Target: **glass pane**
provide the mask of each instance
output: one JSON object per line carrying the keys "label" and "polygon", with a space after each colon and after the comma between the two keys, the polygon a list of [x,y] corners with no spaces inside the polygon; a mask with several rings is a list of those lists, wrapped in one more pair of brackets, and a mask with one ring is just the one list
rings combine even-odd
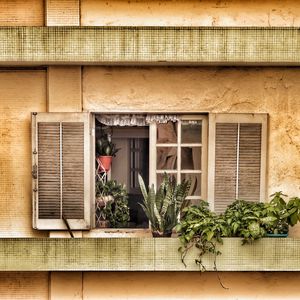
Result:
{"label": "glass pane", "polygon": [[157,170],[172,170],[177,169],[177,147],[157,147]]}
{"label": "glass pane", "polygon": [[181,169],[184,170],[201,170],[201,156],[202,148],[200,147],[182,147],[181,150]]}
{"label": "glass pane", "polygon": [[[158,189],[162,182],[164,177],[164,174],[157,174],[157,189]],[[175,173],[173,174],[168,174],[168,176],[172,176],[175,177],[177,183],[177,174]]]}
{"label": "glass pane", "polygon": [[181,137],[182,143],[201,143],[202,141],[202,121],[200,120],[193,120],[187,121],[189,120],[185,121],[182,121],[181,130]]}
{"label": "glass pane", "polygon": [[201,174],[191,174],[187,173],[189,174],[181,174],[181,180],[190,180],[191,182],[191,187],[188,195],[191,196],[201,196]]}
{"label": "glass pane", "polygon": [[177,143],[177,123],[171,122],[170,120],[170,122],[159,124],[157,124],[157,143]]}

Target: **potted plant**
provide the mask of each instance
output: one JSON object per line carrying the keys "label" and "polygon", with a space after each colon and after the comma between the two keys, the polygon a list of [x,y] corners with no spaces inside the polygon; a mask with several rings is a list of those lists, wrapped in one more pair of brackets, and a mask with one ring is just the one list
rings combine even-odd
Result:
{"label": "potted plant", "polygon": [[105,228],[111,227],[114,228],[126,227],[128,224],[129,218],[128,195],[125,186],[121,184],[119,184],[114,180],[110,180],[104,183],[104,182],[100,180],[96,182],[96,206],[95,210],[96,220],[96,227]]}
{"label": "potted plant", "polygon": [[289,226],[295,226],[300,219],[300,198],[296,197],[292,198],[287,202],[285,201],[284,197],[288,197],[280,191],[275,193],[271,195],[272,199],[270,202],[265,204],[266,216],[262,221],[267,220],[265,227],[267,231],[267,236],[272,237],[288,237]]}
{"label": "potted plant", "polygon": [[139,183],[143,196],[143,203],[140,204],[150,222],[153,237],[170,237],[172,233],[172,229],[177,225],[180,213],[187,204],[186,198],[190,187],[190,181],[184,181],[180,184],[176,184],[176,179],[165,174],[162,182],[156,193],[153,185],[150,187],[148,193],[147,191],[142,177],[139,174]]}
{"label": "potted plant", "polygon": [[109,171],[111,167],[112,157],[115,157],[117,152],[121,149],[117,149],[115,144],[111,142],[108,138],[108,135],[106,134],[96,141],[96,147],[97,161],[100,166],[100,170],[103,171],[107,172]]}

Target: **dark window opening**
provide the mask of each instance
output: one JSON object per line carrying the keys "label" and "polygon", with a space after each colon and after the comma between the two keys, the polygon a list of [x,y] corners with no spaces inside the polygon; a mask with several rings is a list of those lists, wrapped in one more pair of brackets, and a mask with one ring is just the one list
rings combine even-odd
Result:
{"label": "dark window opening", "polygon": [[143,197],[139,187],[138,178],[138,174],[141,174],[147,186],[149,185],[149,126],[108,126],[103,124],[96,120],[96,141],[102,137],[107,136],[109,140],[113,143],[118,151],[112,159],[111,168],[107,175],[107,180],[114,180],[119,184],[124,184],[128,195],[128,203],[130,219],[126,227],[131,228],[148,228],[149,224],[148,220],[139,203],[142,203]]}

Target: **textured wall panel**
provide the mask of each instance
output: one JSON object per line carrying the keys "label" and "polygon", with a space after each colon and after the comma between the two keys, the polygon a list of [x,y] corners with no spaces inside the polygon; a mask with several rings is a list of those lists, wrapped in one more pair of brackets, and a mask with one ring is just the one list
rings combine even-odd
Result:
{"label": "textured wall panel", "polygon": [[47,73],[48,77],[48,112],[82,112],[81,87],[81,66],[50,66]]}
{"label": "textured wall panel", "polygon": [[[97,300],[101,299],[120,300],[161,300],[165,299],[172,300],[234,300],[267,300],[274,299],[299,300],[300,288],[299,284],[300,276],[300,272],[221,272],[217,274],[213,272],[207,272],[203,273],[197,272],[83,272],[84,300]],[[223,289],[219,283],[217,275],[219,275],[222,282],[228,289]],[[68,280],[64,282],[68,285]]]}
{"label": "textured wall panel", "polygon": [[[106,238],[90,239],[84,238],[76,239],[54,238],[40,239],[32,238],[30,239],[0,239],[0,271],[119,271],[199,271],[199,267],[194,263],[197,256],[197,249],[192,249],[185,259],[187,267],[182,264],[178,248],[180,244],[177,238],[145,238],[141,239],[135,238]],[[240,238],[227,238],[219,249],[222,253],[217,259],[218,270],[223,271],[300,271],[300,239],[278,239],[266,238],[249,245],[242,246]],[[208,270],[214,270],[214,256],[206,255],[202,261]]]}
{"label": "textured wall panel", "polygon": [[1,300],[22,300],[48,300],[48,272],[0,272],[0,296]]}
{"label": "textured wall panel", "polygon": [[253,0],[249,1],[241,0],[219,1],[221,0],[173,0],[163,1],[157,0],[153,1],[139,0],[130,1],[116,0],[112,1],[102,0],[81,0],[81,25],[86,26],[149,26],[153,25],[160,26],[300,26],[300,4],[298,0],[273,0],[269,1]]}
{"label": "textured wall panel", "polygon": [[44,26],[44,0],[0,0],[0,26]]}
{"label": "textured wall panel", "polygon": [[0,71],[0,137],[1,141],[0,146],[0,170],[1,174],[0,179],[0,237],[16,236],[21,237],[39,236],[45,233],[43,233],[32,230],[32,210],[31,159],[31,111],[44,112],[46,109],[46,72],[42,70],[27,70],[22,71]]}
{"label": "textured wall panel", "polygon": [[176,63],[185,64],[275,64],[287,64],[300,65],[300,34],[298,28],[242,28],[172,27],[20,27],[1,27],[0,32],[0,64],[59,64],[63,63],[76,64],[91,63],[95,64],[116,63],[157,63],[172,64]]}
{"label": "textured wall panel", "polygon": [[46,26],[76,26],[80,25],[80,7],[79,0],[45,0],[46,10],[46,16],[45,20],[46,22]]}

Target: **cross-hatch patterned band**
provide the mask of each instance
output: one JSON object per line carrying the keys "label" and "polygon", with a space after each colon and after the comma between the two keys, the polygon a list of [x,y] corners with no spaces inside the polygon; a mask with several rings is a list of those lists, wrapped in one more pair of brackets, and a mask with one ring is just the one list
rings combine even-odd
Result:
{"label": "cross-hatch patterned band", "polygon": [[[8,239],[0,239],[0,271],[107,271],[199,271],[199,266],[194,263],[198,253],[196,248],[192,249],[185,258],[186,268],[182,263],[178,248],[181,244],[177,238],[103,238],[99,239],[93,238],[50,238],[12,238]],[[223,253],[217,257],[217,267],[219,271],[300,271],[299,249],[300,240],[288,238],[265,238],[248,245],[241,245],[241,238],[225,238],[223,243],[218,249]],[[205,255],[202,260],[207,270],[214,271],[214,255]]]}
{"label": "cross-hatch patterned band", "polygon": [[158,63],[165,64],[210,64],[239,65],[248,64],[271,65],[300,65],[300,33],[299,28],[259,27],[217,27],[213,28],[201,27],[0,27],[0,65],[6,65],[15,62],[19,65],[26,64],[83,64],[87,63],[100,64],[111,64]]}

